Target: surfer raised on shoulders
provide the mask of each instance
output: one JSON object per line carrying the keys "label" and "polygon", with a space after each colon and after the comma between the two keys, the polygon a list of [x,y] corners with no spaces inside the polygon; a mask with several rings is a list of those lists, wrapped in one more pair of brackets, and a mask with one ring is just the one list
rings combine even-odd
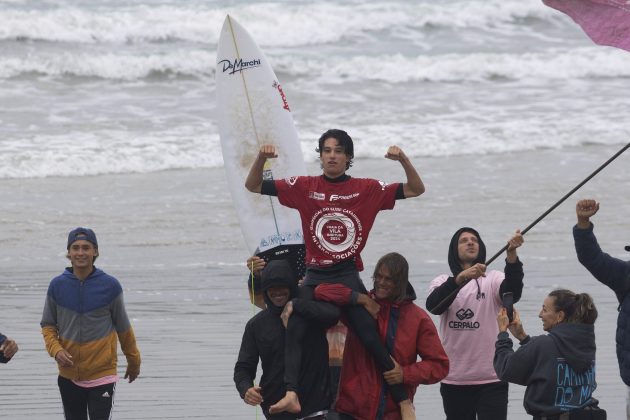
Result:
{"label": "surfer raised on shoulders", "polygon": [[[296,209],[300,214],[306,249],[306,274],[304,285],[299,292],[299,298],[312,299],[314,287],[322,283],[343,284],[354,291],[354,299],[342,309],[349,326],[357,335],[383,373],[394,370],[396,365],[378,334],[373,317],[367,309],[369,303],[355,297],[367,293],[358,273],[364,269],[360,254],[366,244],[370,230],[379,211],[393,209],[396,200],[419,196],[425,191],[423,182],[409,159],[399,147],[390,145],[385,157],[400,162],[406,176],[406,182],[389,184],[374,179],[349,177],[345,172],[351,167],[354,156],[353,141],[344,130],[332,129],[322,134],[318,141],[318,151],[323,174],[319,176],[301,176],[278,180],[262,180],[267,160],[278,156],[275,146],[268,144],[262,145],[246,179],[245,186],[249,191],[277,197],[282,205]],[[284,411],[299,412],[298,381],[302,351],[300,342],[306,331],[306,321],[295,313],[288,321],[285,345],[285,381],[287,388],[287,395],[270,409],[271,413]],[[406,419],[414,418],[413,406],[406,389],[401,383],[388,387],[392,397],[401,407],[401,418]]]}

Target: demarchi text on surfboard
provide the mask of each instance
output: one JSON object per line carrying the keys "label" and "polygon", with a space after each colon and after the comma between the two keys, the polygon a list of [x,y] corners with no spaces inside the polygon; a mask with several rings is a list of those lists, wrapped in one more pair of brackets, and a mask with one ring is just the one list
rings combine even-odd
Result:
{"label": "demarchi text on surfboard", "polygon": [[228,74],[233,74],[251,68],[257,67],[261,65],[261,59],[253,59],[249,61],[245,61],[241,58],[236,58],[233,62],[227,59],[221,60],[218,64],[222,65],[222,70],[225,74],[225,72],[231,70]]}

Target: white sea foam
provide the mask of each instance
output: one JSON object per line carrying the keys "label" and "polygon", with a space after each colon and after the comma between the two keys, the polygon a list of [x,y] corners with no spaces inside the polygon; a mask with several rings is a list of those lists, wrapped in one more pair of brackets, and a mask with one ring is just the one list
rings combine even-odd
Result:
{"label": "white sea foam", "polygon": [[216,152],[219,143],[218,136],[210,131],[200,132],[179,128],[170,132],[131,134],[126,131],[72,132],[62,135],[38,135],[26,138],[18,138],[0,143],[0,178],[31,178],[55,176],[80,176],[119,173],[144,173],[170,169],[211,167],[222,166],[221,157]]}
{"label": "white sea foam", "polygon": [[[511,153],[530,150],[570,147],[577,147],[587,144],[599,144],[612,145],[630,141],[630,123],[621,120],[612,122],[608,118],[597,116],[567,115],[563,121],[552,121],[543,114],[529,118],[485,121],[473,121],[465,119],[448,119],[436,122],[420,121],[416,123],[391,125],[381,124],[373,124],[355,128],[353,134],[355,141],[355,154],[357,158],[382,158],[388,145],[383,143],[383,139],[393,139],[410,157],[420,157]],[[313,158],[311,153],[308,158]]]}
{"label": "white sea foam", "polygon": [[362,81],[380,81],[392,83],[402,83],[418,81],[443,82],[478,81],[498,79],[519,80],[549,80],[575,78],[630,77],[630,55],[622,51],[610,48],[586,47],[566,51],[552,50],[540,53],[483,53],[453,54],[407,57],[400,54],[381,56],[358,56],[347,59],[339,57],[324,61],[315,59],[293,60],[282,57],[275,58],[275,70],[294,75],[318,78],[320,82],[339,83]]}
{"label": "white sea foam", "polygon": [[82,51],[69,51],[58,54],[49,52],[37,55],[33,54],[23,57],[0,57],[0,78],[10,78],[25,74],[33,73],[56,77],[70,76],[93,77],[107,79],[134,80],[148,77],[157,74],[169,74],[200,77],[213,76],[216,59],[216,53],[202,50],[175,50],[161,54],[145,54],[119,53],[109,52],[101,54]]}
{"label": "white sea foam", "polygon": [[233,15],[262,47],[292,100],[306,160],[314,160],[313,143],[323,126],[346,126],[357,141],[357,158],[383,158],[386,139],[394,139],[411,157],[444,156],[471,153],[505,153],[551,147],[572,147],[590,143],[616,144],[630,137],[630,121],[615,114],[627,115],[628,107],[623,87],[630,76],[630,54],[610,48],[594,46],[567,17],[537,2],[506,0],[364,2],[357,0],[315,2],[283,0],[262,3],[250,1],[100,0],[43,0],[39,2],[0,1],[0,167],[0,178],[98,175],[108,173],[139,173],[180,168],[221,167],[219,136],[212,122],[218,105],[213,102],[216,45],[226,13]]}
{"label": "white sea foam", "polygon": [[233,14],[263,46],[291,47],[335,42],[347,37],[360,37],[368,33],[402,27],[421,29],[440,27],[489,29],[508,25],[519,31],[518,24],[525,18],[557,19],[557,15],[541,4],[516,0],[476,0],[444,3],[404,2],[388,2],[337,4],[330,2],[318,2],[303,4],[285,4],[270,2],[219,7],[210,5],[173,3],[156,6],[142,5],[112,8],[105,5],[80,8],[73,5],[62,5],[40,9],[30,9],[6,7],[0,10],[0,40],[26,39],[55,42],[96,43],[107,42],[111,43],[158,42],[178,40],[216,44],[222,22],[228,13]]}
{"label": "white sea foam", "polygon": [[[143,173],[174,169],[190,169],[223,166],[218,135],[211,126],[201,127],[179,127],[166,132],[135,134],[124,131],[73,132],[61,135],[37,135],[0,141],[0,179],[60,176],[80,176],[119,173]],[[355,151],[357,159],[372,158],[382,159],[387,145],[382,140],[395,138],[397,143],[411,158],[468,154],[492,154],[551,148],[574,147],[586,144],[617,144],[630,138],[630,122],[622,120],[612,121],[602,116],[567,115],[563,121],[553,121],[541,114],[530,118],[485,121],[451,118],[433,121],[419,121],[415,123],[390,125],[375,123],[354,128],[352,134],[356,142]],[[316,133],[302,133],[302,148],[305,161],[316,161],[316,156],[312,151]]]}
{"label": "white sea foam", "polygon": [[[325,60],[300,56],[282,55],[269,57],[277,73],[294,77],[303,77],[322,83],[338,83],[369,81],[379,81],[391,83],[404,83],[421,81],[442,82],[490,81],[495,79],[539,81],[572,78],[630,77],[630,55],[622,51],[610,48],[584,47],[565,51],[553,49],[544,52],[530,53],[474,53],[408,56],[400,54],[372,56],[361,55],[349,58],[342,56],[330,56]],[[82,51],[68,51],[60,54],[46,53],[21,57],[0,57],[0,78],[9,78],[32,73],[56,77],[76,76],[109,79],[134,80],[162,74],[190,77],[214,78],[216,55],[214,51],[173,49],[163,53],[147,54],[119,53],[109,52],[101,54]]]}

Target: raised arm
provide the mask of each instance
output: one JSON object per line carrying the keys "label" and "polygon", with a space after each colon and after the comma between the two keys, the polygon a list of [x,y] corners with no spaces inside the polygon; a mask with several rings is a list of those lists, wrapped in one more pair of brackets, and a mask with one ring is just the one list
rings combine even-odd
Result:
{"label": "raised arm", "polygon": [[594,227],[589,218],[596,213],[599,208],[599,204],[593,200],[580,200],[576,206],[576,211],[578,222],[573,228],[573,232],[577,257],[580,262],[596,279],[614,290],[620,302],[630,289],[630,263],[611,256],[601,250],[593,231]]}
{"label": "raised arm", "polygon": [[417,197],[418,196],[425,192],[425,187],[417,171],[409,159],[402,150],[397,146],[390,146],[385,156],[386,158],[400,162],[405,172],[407,180],[403,185],[403,190],[405,198]]}
{"label": "raised arm", "polygon": [[523,270],[523,265],[518,258],[516,249],[522,245],[524,241],[520,230],[517,230],[508,243],[506,262],[504,273],[505,273],[505,278],[501,284],[500,289],[500,296],[506,292],[512,292],[513,294],[514,302],[518,302],[522,294],[524,273]]}
{"label": "raised arm", "polygon": [[596,214],[599,209],[599,203],[592,199],[579,200],[576,205],[577,225],[578,229],[589,229],[591,226],[590,218]]}
{"label": "raised arm", "polygon": [[519,228],[515,233],[509,241],[506,254],[507,254],[506,261],[509,263],[514,263],[518,260],[517,249],[519,247],[523,244],[524,240]]}
{"label": "raised arm", "polygon": [[253,163],[245,183],[245,187],[251,192],[260,193],[262,187],[264,166],[268,158],[276,158],[277,154],[275,146],[270,144],[263,144],[260,149],[256,158]]}

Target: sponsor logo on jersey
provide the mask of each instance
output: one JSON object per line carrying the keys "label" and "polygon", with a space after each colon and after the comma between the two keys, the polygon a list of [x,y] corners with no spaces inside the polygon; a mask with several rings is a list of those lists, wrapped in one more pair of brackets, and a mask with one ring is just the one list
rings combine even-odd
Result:
{"label": "sponsor logo on jersey", "polygon": [[456,313],[456,317],[461,321],[449,321],[448,325],[450,329],[469,330],[473,330],[477,329],[481,326],[478,321],[465,321],[474,317],[474,313],[471,309],[467,308],[468,309],[460,308]]}
{"label": "sponsor logo on jersey", "polygon": [[261,65],[261,59],[252,59],[248,61],[244,61],[241,57],[233,60],[233,62],[226,59],[219,61],[218,65],[222,65],[222,71],[223,73],[227,72],[231,75],[248,69],[257,67]]}
{"label": "sponsor logo on jersey", "polygon": [[325,194],[311,191],[310,193],[309,191],[309,198],[317,200],[325,200]]}
{"label": "sponsor logo on jersey", "polygon": [[349,200],[358,197],[360,193],[355,193],[347,195],[342,195],[332,194],[330,197],[330,201],[345,200]]}
{"label": "sponsor logo on jersey", "polygon": [[457,318],[461,320],[469,319],[473,317],[474,316],[474,312],[472,310],[468,309],[463,309],[458,310],[456,314]]}
{"label": "sponsor logo on jersey", "polygon": [[357,254],[357,250],[363,246],[364,239],[363,234],[363,227],[358,217],[351,210],[335,207],[328,207],[320,210],[312,217],[309,228],[312,240],[320,250],[329,255],[336,261],[342,261],[350,258]]}
{"label": "sponsor logo on jersey", "polygon": [[274,81],[272,85],[275,89],[277,89],[280,95],[283,102],[283,109],[284,109],[290,112],[290,109],[285,95],[280,84],[276,81]]}

